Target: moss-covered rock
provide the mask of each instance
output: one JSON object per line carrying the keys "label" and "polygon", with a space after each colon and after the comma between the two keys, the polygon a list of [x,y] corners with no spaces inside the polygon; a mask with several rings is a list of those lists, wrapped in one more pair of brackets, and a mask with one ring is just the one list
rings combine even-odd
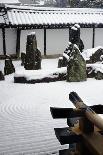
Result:
{"label": "moss-covered rock", "polygon": [[80,52],[77,46],[75,45],[73,45],[73,49],[71,54],[70,59],[68,62],[67,69],[67,81],[70,82],[75,82],[86,81],[87,77],[86,70],[86,63],[81,54],[80,53]]}

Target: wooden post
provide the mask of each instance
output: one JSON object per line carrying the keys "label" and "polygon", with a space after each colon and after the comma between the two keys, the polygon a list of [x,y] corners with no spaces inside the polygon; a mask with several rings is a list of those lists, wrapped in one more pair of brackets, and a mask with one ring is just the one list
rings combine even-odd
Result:
{"label": "wooden post", "polygon": [[21,30],[19,29],[17,29],[17,34],[16,47],[16,56],[19,57],[20,55],[20,40]]}
{"label": "wooden post", "polygon": [[92,48],[94,48],[95,40],[95,25],[93,25],[93,37],[92,44]]}
{"label": "wooden post", "polygon": [[44,56],[46,56],[46,28],[44,28]]}
{"label": "wooden post", "polygon": [[2,28],[2,32],[3,42],[3,52],[5,56],[6,54],[6,47],[5,34],[5,28]]}

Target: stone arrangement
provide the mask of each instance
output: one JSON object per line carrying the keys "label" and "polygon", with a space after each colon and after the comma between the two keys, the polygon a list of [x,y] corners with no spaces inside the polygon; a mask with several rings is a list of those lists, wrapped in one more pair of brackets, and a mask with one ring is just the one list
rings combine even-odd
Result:
{"label": "stone arrangement", "polygon": [[30,33],[27,37],[26,51],[26,55],[22,54],[22,64],[24,64],[25,69],[28,70],[36,70],[41,69],[41,53],[37,48],[37,42],[35,33]]}
{"label": "stone arrangement", "polygon": [[11,74],[15,72],[15,68],[12,62],[12,60],[10,56],[6,56],[4,70],[4,74],[6,75]]}

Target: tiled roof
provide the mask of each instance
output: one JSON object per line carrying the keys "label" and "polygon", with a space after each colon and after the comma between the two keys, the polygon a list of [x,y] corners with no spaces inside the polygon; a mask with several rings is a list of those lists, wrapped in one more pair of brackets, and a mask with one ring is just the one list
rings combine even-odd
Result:
{"label": "tiled roof", "polygon": [[1,3],[4,4],[16,4],[20,3],[19,0],[0,0],[0,5]]}
{"label": "tiled roof", "polygon": [[7,10],[7,16],[10,24],[13,25],[40,25],[44,26],[57,25],[68,25],[76,23],[81,24],[103,24],[103,13],[102,9],[68,9],[53,9],[48,10],[40,9],[21,9],[12,9],[14,8]]}

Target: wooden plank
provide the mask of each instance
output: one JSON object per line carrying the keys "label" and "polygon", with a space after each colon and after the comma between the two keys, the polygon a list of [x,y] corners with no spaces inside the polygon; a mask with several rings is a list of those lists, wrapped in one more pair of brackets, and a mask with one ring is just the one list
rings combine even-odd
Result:
{"label": "wooden plank", "polygon": [[54,128],[56,136],[59,141],[61,145],[67,144],[71,144],[75,143],[80,142],[81,138],[81,135],[77,134],[70,130],[69,129],[68,127],[64,128]]}
{"label": "wooden plank", "polygon": [[83,140],[83,142],[85,145],[90,151],[93,155],[103,155],[103,136],[101,136],[101,134],[97,132],[92,132],[94,133],[86,134],[82,134]]}
{"label": "wooden plank", "polygon": [[89,120],[96,126],[103,131],[103,119],[98,115],[89,107],[85,104],[84,104],[82,100],[78,95],[76,92],[71,92],[69,95],[69,99],[72,101],[76,108],[81,109],[84,111],[86,118],[88,118],[88,120]]}
{"label": "wooden plank", "polygon": [[6,47],[5,34],[5,28],[2,28],[2,32],[3,42],[3,52],[5,56],[6,54]]}
{"label": "wooden plank", "polygon": [[80,117],[84,115],[84,112],[79,109],[67,108],[62,108],[50,107],[50,109],[52,116],[54,119],[57,118],[69,118]]}

